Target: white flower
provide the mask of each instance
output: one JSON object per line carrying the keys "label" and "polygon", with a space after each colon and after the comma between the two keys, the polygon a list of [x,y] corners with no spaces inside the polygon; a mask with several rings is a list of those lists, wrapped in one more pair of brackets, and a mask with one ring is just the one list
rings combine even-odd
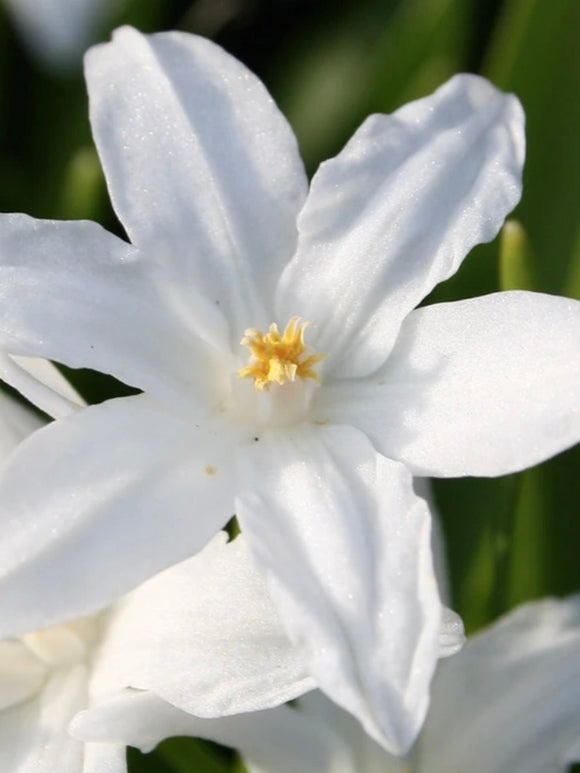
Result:
{"label": "white flower", "polygon": [[[85,619],[0,641],[0,771],[10,773],[124,773],[126,741],[86,744],[70,736],[67,729],[75,714],[128,687],[140,693],[201,716],[250,710],[284,702],[314,687],[297,652],[288,641],[262,580],[251,563],[243,536],[228,545],[223,532],[195,557],[173,567],[148,581],[107,611]],[[18,443],[41,423],[39,419],[0,392],[0,456],[4,460]],[[44,363],[38,363],[33,372],[66,391],[65,382]]]}
{"label": "white flower", "polygon": [[122,743],[108,744],[85,744],[74,739],[67,733],[67,726],[76,713],[89,705],[88,697],[90,652],[93,640],[97,632],[97,620],[89,620],[56,627],[14,640],[0,640],[0,768],[7,773],[51,773],[56,770],[63,773],[86,773],[99,770],[98,765],[110,765],[112,771],[124,771],[125,748]]}
{"label": "white flower", "polygon": [[132,696],[139,694],[162,702],[179,717],[176,727],[178,731],[184,710],[199,716],[244,712],[293,699],[314,686],[298,654],[287,639],[261,579],[250,562],[243,537],[228,545],[222,533],[196,556],[157,575],[107,611],[91,617],[6,640],[0,641],[0,769],[5,773],[94,773],[125,771],[125,747],[130,738],[111,743],[85,744],[69,735],[68,725],[77,713],[95,706],[128,687]]}
{"label": "white flower", "polygon": [[271,710],[221,719],[203,720],[185,716],[150,695],[126,694],[76,718],[74,732],[96,741],[114,741],[121,735],[133,745],[148,750],[171,732],[208,738],[240,750],[250,773],[453,773],[565,773],[569,763],[580,759],[578,729],[580,722],[580,595],[561,601],[549,600],[521,607],[467,643],[460,653],[440,664],[433,683],[433,694],[426,724],[410,756],[405,759],[392,757],[366,735],[357,722],[316,691],[300,700],[297,708],[279,707]]}
{"label": "white flower", "polygon": [[79,63],[82,55],[89,44],[94,41],[94,35],[101,22],[113,8],[113,0],[6,0],[7,5],[23,38],[33,53],[51,65],[66,66]]}
{"label": "white flower", "polygon": [[[127,27],[86,56],[92,127],[116,210],[132,242],[128,244],[89,222],[51,222],[10,214],[0,219],[0,335],[5,351],[105,371],[145,393],[96,405],[52,424],[24,443],[0,479],[2,524],[0,626],[6,635],[88,614],[110,602],[152,574],[196,552],[235,512],[292,640],[303,648],[311,674],[323,692],[360,719],[369,733],[392,750],[406,748],[417,733],[428,704],[428,688],[439,650],[441,607],[432,571],[428,510],[412,489],[411,474],[500,474],[530,465],[572,444],[579,437],[580,303],[542,295],[507,293],[412,311],[434,285],[454,272],[474,243],[493,238],[520,195],[524,144],[522,111],[518,101],[477,76],[456,76],[433,95],[387,116],[371,116],[337,157],[320,167],[309,191],[292,132],[260,82],[238,62],[209,41],[176,32],[146,37]],[[18,388],[18,372],[5,375]]]}

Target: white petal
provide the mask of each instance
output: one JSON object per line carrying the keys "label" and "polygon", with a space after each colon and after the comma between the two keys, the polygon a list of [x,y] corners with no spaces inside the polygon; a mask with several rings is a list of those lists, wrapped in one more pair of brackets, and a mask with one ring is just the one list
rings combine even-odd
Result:
{"label": "white petal", "polygon": [[122,741],[148,752],[166,737],[178,735],[201,737],[238,750],[243,757],[245,767],[252,773],[371,773],[392,773],[403,770],[405,762],[390,756],[367,736],[356,721],[316,690],[301,699],[296,707],[283,706],[264,711],[252,712],[216,719],[202,719],[183,713],[148,692],[126,691],[109,698],[103,703],[76,716],[70,729],[77,738],[105,741]]}
{"label": "white petal", "polygon": [[364,435],[349,427],[303,428],[267,434],[241,456],[241,470],[248,489],[237,503],[237,513],[259,564],[267,575],[271,593],[292,640],[304,649],[309,668],[319,687],[337,703],[357,716],[369,733],[388,748],[399,750],[408,747],[419,729],[427,707],[429,683],[436,660],[441,609],[431,562],[429,515],[424,501],[414,495],[411,478],[403,466],[377,455]]}
{"label": "white petal", "polygon": [[128,689],[109,696],[87,710],[79,712],[69,724],[69,731],[73,737],[87,742],[98,743],[121,743],[138,748],[145,752],[151,751],[157,744],[166,738],[176,736],[198,735],[197,725],[217,726],[226,725],[238,717],[201,720],[176,708],[151,692]]}
{"label": "white petal", "polygon": [[143,395],[106,402],[49,425],[23,443],[3,469],[0,478],[0,513],[3,520],[0,547],[0,635],[13,635],[85,615],[105,605],[155,573],[197,551],[233,514],[233,448],[239,440],[234,431],[216,422],[208,427],[188,425]]}
{"label": "white petal", "polygon": [[413,477],[413,485],[415,493],[426,500],[431,516],[432,523],[431,534],[431,544],[433,556],[434,569],[438,584],[440,596],[444,604],[451,604],[451,596],[450,581],[445,540],[440,515],[433,494],[430,478]]}
{"label": "white petal", "polygon": [[59,66],[64,65],[79,64],[82,53],[90,42],[101,18],[112,4],[111,0],[52,0],[6,0],[25,40],[35,54],[44,59],[50,64]]}
{"label": "white petal", "polygon": [[237,749],[243,754],[245,763],[249,770],[264,773],[319,773],[333,770],[349,773],[356,771],[352,764],[344,765],[349,761],[348,752],[337,735],[315,717],[285,706],[258,712],[252,712],[214,719],[203,719],[182,712],[148,692],[127,691],[112,697],[88,711],[80,713],[73,721],[70,731],[78,738],[96,741],[121,741],[148,752],[166,737],[178,735],[200,737]]}
{"label": "white petal", "polygon": [[81,619],[65,624],[25,634],[20,639],[26,646],[34,654],[51,669],[62,668],[67,668],[86,661],[90,654],[91,650],[88,643],[96,640],[99,628],[98,619],[94,617]]}
{"label": "white petal", "polygon": [[420,744],[421,764],[419,770],[428,773],[518,773],[554,773],[567,770],[564,755],[577,739],[580,723],[580,596],[564,601],[547,601],[523,606],[468,643],[460,654],[443,662],[434,681],[431,709]]}
{"label": "white petal", "polygon": [[373,377],[359,382],[344,382],[329,386],[320,409],[332,422],[340,419],[366,430],[382,453],[406,463],[417,473],[441,476],[481,475],[501,475],[531,466],[569,447],[580,439],[580,303],[571,299],[526,292],[510,292],[418,309],[405,322],[397,346],[385,367]]}
{"label": "white petal", "polygon": [[68,723],[74,714],[86,706],[86,668],[79,665],[76,669],[55,671],[37,698],[0,712],[0,770],[7,773],[79,773],[82,769],[83,745],[69,735],[66,730]]}
{"label": "white petal", "polygon": [[296,697],[314,686],[299,653],[290,643],[267,592],[265,582],[253,566],[242,535],[226,545],[227,536],[223,532],[195,557],[158,575],[129,595],[113,612],[105,633],[94,676],[93,690],[100,693],[128,687],[150,690],[179,708],[199,716],[213,716],[251,711],[283,703]]}
{"label": "white petal", "polygon": [[30,410],[7,395],[0,392],[0,462],[4,461],[13,451],[17,445],[34,431],[44,425],[44,421]]}
{"label": "white petal", "polygon": [[465,634],[463,622],[458,614],[445,606],[443,610],[440,635],[439,644],[440,644],[439,653],[439,657],[448,657],[457,653],[465,645]]}
{"label": "white petal", "polygon": [[209,301],[223,310],[228,320],[235,320],[233,335],[237,345],[245,327],[272,322],[270,300],[281,268],[293,253],[296,241],[296,217],[306,195],[307,183],[292,131],[259,80],[234,58],[206,39],[177,32],[145,36],[126,26],[115,33],[112,43],[93,48],[85,57],[93,130],[116,210],[134,244],[157,250],[157,258],[188,293],[196,286]]}
{"label": "white petal", "polygon": [[[315,690],[299,700],[298,709],[303,718],[301,727],[295,722],[296,728],[306,735],[305,726],[309,727],[318,735],[329,736],[335,751],[335,766],[329,769],[338,773],[395,773],[399,771],[409,773],[405,757],[395,757],[389,754],[364,732],[360,724],[349,714],[330,701],[319,691]],[[299,746],[299,739],[294,738],[294,745]],[[316,773],[317,768],[312,766],[312,773]]]}
{"label": "white petal", "polygon": [[337,158],[323,164],[313,180],[309,197],[299,219],[299,247],[296,255],[283,274],[276,303],[280,321],[297,314],[314,323],[310,337],[317,351],[328,352],[325,371],[350,377],[366,375],[383,363],[395,340],[402,320],[437,283],[452,275],[473,245],[494,239],[506,216],[519,200],[524,149],[523,112],[517,98],[502,94],[484,79],[471,75],[457,75],[429,97],[406,105],[391,116],[377,115],[368,118]]}
{"label": "white petal", "polygon": [[[349,745],[350,737],[340,734],[346,728],[335,722],[337,717],[346,716],[355,725],[355,721],[315,690],[312,694],[318,696],[329,706],[333,722],[328,722],[327,717],[316,712],[303,711],[303,699],[293,708],[285,706],[269,712],[261,712],[249,716],[240,728],[240,744],[238,748],[248,773],[319,773],[323,771],[327,773],[356,773],[359,769],[367,773],[376,773],[369,768],[357,769],[354,751]],[[359,725],[359,734],[364,735]],[[305,696],[306,701],[311,696]]]}
{"label": "white petal", "polygon": [[[207,368],[201,360],[201,345],[170,308],[150,267],[132,247],[95,224],[86,221],[66,222],[35,220],[25,215],[0,215],[0,290],[2,294],[2,314],[0,318],[0,342],[12,354],[53,359],[74,368],[86,367],[112,374],[125,383],[143,389],[172,402],[176,395],[184,399],[199,395]],[[15,388],[20,388],[16,376],[6,378]],[[23,394],[27,394],[26,383],[30,380],[24,372]]]}
{"label": "white petal", "polygon": [[47,386],[59,394],[65,399],[74,404],[76,408],[83,407],[87,404],[85,401],[68,381],[52,363],[44,359],[24,357],[13,357],[18,365],[26,370]]}
{"label": "white petal", "polygon": [[84,745],[84,753],[82,773],[126,773],[127,769],[126,756],[126,748],[124,744],[106,743],[88,743]]}
{"label": "white petal", "polygon": [[75,412],[79,407],[84,406],[85,402],[53,364],[46,359],[23,357],[12,357],[4,352],[0,352],[0,378],[20,391],[28,401],[53,418],[61,418]]}
{"label": "white petal", "polygon": [[8,707],[21,702],[33,696],[41,687],[47,676],[47,669],[43,663],[19,641],[15,640],[0,641],[0,710],[4,710]]}

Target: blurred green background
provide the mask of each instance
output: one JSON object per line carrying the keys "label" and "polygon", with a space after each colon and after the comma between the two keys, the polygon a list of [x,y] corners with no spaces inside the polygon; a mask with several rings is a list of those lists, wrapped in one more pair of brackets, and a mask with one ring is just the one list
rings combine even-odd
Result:
{"label": "blurred green background", "polygon": [[[245,62],[263,79],[296,131],[309,173],[325,158],[336,153],[370,112],[389,112],[410,99],[426,95],[455,72],[476,71],[519,96],[526,110],[528,150],[523,200],[514,215],[524,228],[513,228],[494,243],[477,248],[454,278],[439,287],[427,302],[458,299],[502,289],[523,288],[580,297],[580,2],[573,0],[327,0],[198,0],[193,4],[179,0],[128,0],[112,5],[113,11],[92,39],[107,39],[112,28],[126,22],[148,31],[178,28],[212,37]],[[580,589],[580,518],[579,507],[580,451],[579,447],[527,472],[495,480],[467,479],[435,482],[435,494],[447,539],[454,605],[471,633],[520,602],[550,594],[560,595]],[[121,233],[108,203],[104,183],[91,141],[80,59],[65,68],[52,68],[40,63],[22,42],[5,7],[0,7],[0,210],[26,212],[39,217],[92,218]],[[242,769],[235,755],[200,742],[179,739],[166,742],[149,756],[129,751],[130,770],[146,773],[216,773]],[[91,403],[123,392],[123,386],[90,372],[66,372]]]}

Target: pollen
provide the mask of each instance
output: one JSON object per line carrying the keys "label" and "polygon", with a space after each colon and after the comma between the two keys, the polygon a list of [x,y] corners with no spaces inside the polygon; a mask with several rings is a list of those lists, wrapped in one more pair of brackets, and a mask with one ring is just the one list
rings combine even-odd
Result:
{"label": "pollen", "polygon": [[326,357],[326,354],[308,354],[308,348],[304,341],[304,333],[310,323],[301,321],[300,317],[293,317],[288,323],[282,335],[279,331],[277,324],[273,323],[266,334],[254,328],[247,329],[241,343],[250,349],[251,357],[248,366],[238,371],[240,378],[253,378],[256,391],[268,390],[272,383],[284,384],[289,381],[293,382],[298,378],[320,380],[314,369],[315,365]]}

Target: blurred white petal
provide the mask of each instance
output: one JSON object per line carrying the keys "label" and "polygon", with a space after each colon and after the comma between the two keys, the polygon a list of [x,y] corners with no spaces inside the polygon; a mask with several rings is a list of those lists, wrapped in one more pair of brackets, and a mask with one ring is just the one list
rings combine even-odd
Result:
{"label": "blurred white petal", "polygon": [[83,52],[92,41],[101,22],[114,7],[113,0],[29,0],[5,0],[23,37],[33,53],[48,63],[59,67],[78,66]]}
{"label": "blurred white petal", "polygon": [[571,749],[577,741],[580,716],[580,597],[576,596],[562,601],[549,600],[522,606],[470,641],[459,654],[441,663],[433,684],[432,709],[421,737],[419,773],[507,773],[564,773]]}

